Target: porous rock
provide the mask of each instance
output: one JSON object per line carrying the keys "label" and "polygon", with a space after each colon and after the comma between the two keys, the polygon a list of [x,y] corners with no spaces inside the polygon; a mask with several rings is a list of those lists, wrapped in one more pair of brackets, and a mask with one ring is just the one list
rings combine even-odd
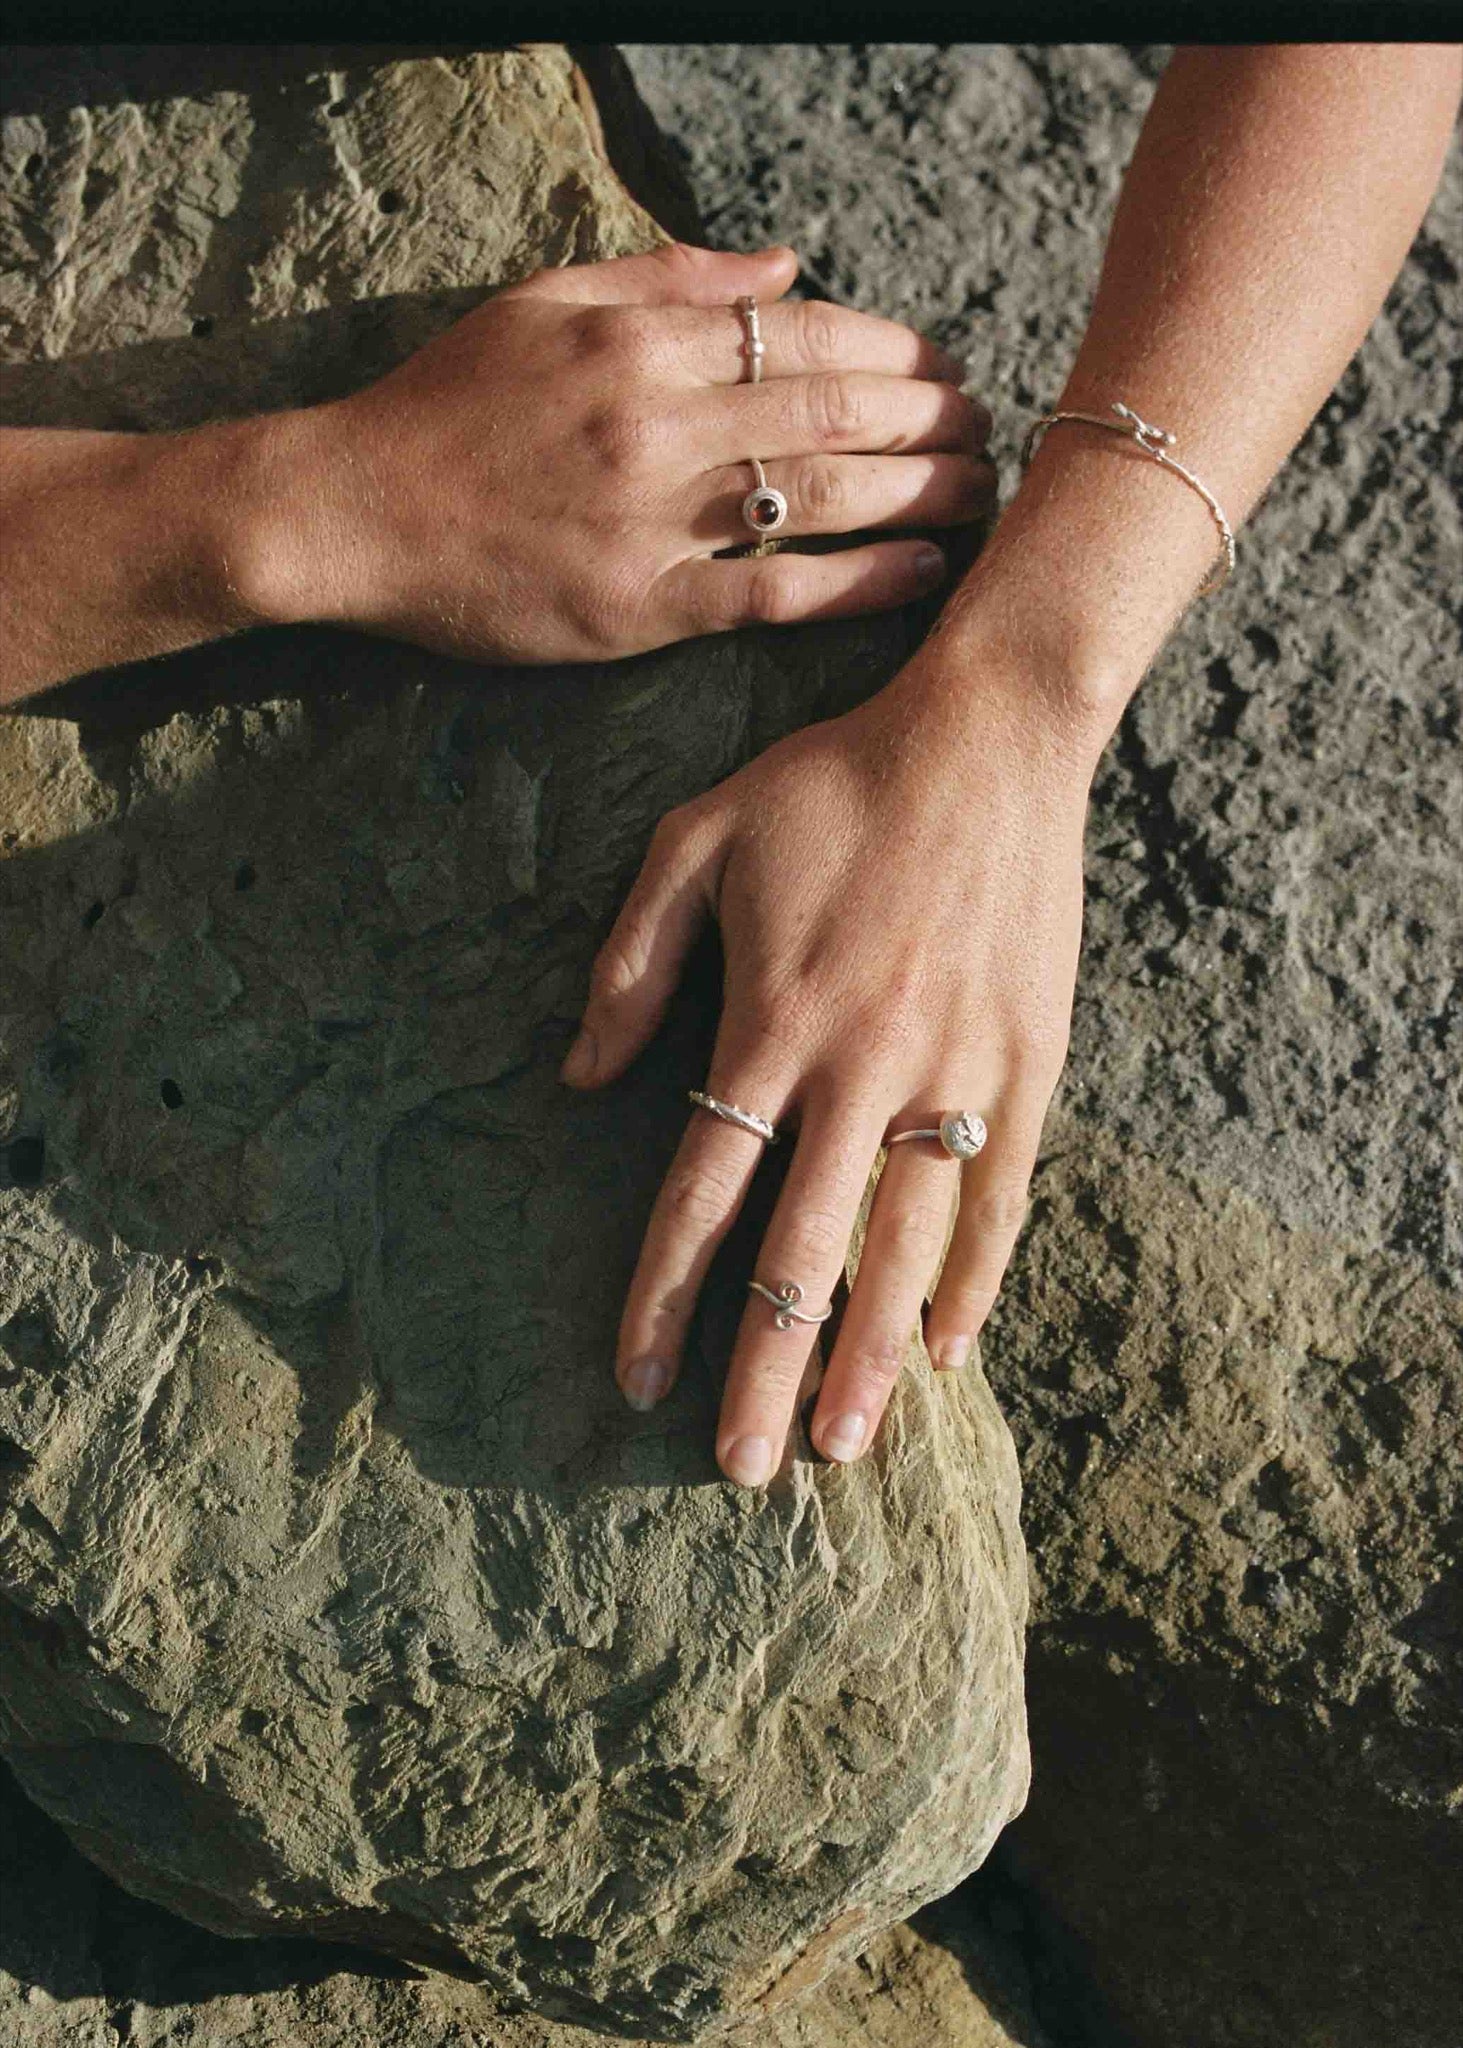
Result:
{"label": "porous rock", "polygon": [[[1,1743],[26,1791],[121,1883],[215,1931],[339,1938],[463,1975],[540,2018],[686,2041],[785,2003],[978,1863],[1026,1790],[1020,1658],[1025,1589],[1012,1446],[980,1374],[940,1382],[914,1357],[874,1455],[848,1471],[819,1466],[800,1431],[765,1497],[725,1485],[710,1455],[719,1382],[774,1171],[712,1282],[680,1389],[650,1418],[630,1414],[609,1379],[615,1323],[643,1221],[715,1028],[716,962],[702,956],[657,1053],[602,1098],[571,1097],[554,1079],[594,949],[660,815],[791,727],[856,700],[893,671],[915,628],[907,616],[866,627],[736,636],[594,671],[498,673],[328,631],[264,634],[59,690],[0,723],[0,1119]],[[129,85],[16,109],[4,135],[11,420],[160,427],[349,389],[497,284],[549,263],[652,246],[659,232],[600,154],[564,52],[551,48],[290,69],[146,97]]]}
{"label": "porous rock", "polygon": [[[1463,1581],[1459,929],[1458,382],[1463,156],[1455,142],[1438,196],[1373,332],[1241,537],[1238,575],[1185,619],[1125,718],[1097,774],[1088,839],[1086,931],[1066,1079],[1045,1140],[1030,1225],[985,1338],[986,1367],[1018,1440],[1034,1583],[1028,1674],[1034,1761],[1032,1802],[997,1850],[1077,1939],[1116,2019],[1073,2037],[1162,2048],[1457,2048],[1463,2004]],[[711,233],[736,245],[785,239],[840,300],[913,320],[966,358],[1008,464],[1030,419],[1058,394],[1092,298],[1109,212],[1165,54],[1150,48],[661,45],[629,52],[640,86],[681,150]]]}

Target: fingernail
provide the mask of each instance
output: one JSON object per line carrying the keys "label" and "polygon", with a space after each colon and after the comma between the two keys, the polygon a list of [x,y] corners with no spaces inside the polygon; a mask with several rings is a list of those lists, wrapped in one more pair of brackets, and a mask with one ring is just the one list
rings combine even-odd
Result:
{"label": "fingernail", "polygon": [[942,579],[945,569],[945,558],[942,549],[926,543],[918,549],[914,557],[913,570],[915,578],[921,586],[930,586]]}
{"label": "fingernail", "polygon": [[734,1440],[727,1448],[721,1459],[722,1468],[735,1482],[753,1488],[765,1484],[771,1474],[773,1463],[772,1443],[763,1436],[745,1436]]}
{"label": "fingernail", "polygon": [[865,1417],[861,1414],[854,1412],[838,1416],[821,1435],[820,1447],[826,1457],[841,1462],[849,1461],[857,1457],[864,1444],[867,1427]]}
{"label": "fingernail", "polygon": [[566,1056],[560,1071],[561,1079],[574,1083],[586,1081],[592,1076],[597,1062],[597,1043],[594,1032],[582,1027]]}
{"label": "fingernail", "polygon": [[638,1412],[649,1412],[666,1392],[671,1382],[671,1370],[666,1361],[650,1358],[635,1361],[625,1369],[621,1382],[621,1390],[629,1406]]}
{"label": "fingernail", "polygon": [[959,1335],[946,1340],[933,1355],[933,1363],[938,1371],[954,1371],[965,1365],[971,1349],[971,1338],[967,1335]]}

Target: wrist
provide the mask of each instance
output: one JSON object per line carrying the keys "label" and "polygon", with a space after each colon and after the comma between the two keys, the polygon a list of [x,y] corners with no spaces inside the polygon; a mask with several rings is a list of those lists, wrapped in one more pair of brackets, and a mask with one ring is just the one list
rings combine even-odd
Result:
{"label": "wrist", "polygon": [[218,551],[226,600],[239,614],[235,623],[257,626],[352,622],[364,614],[361,592],[371,573],[363,562],[365,532],[342,459],[338,403],[260,415],[200,430],[210,443],[198,453],[211,471],[218,512]]}
{"label": "wrist", "polygon": [[926,647],[939,665],[1007,677],[1066,741],[1097,758],[1136,688],[1212,564],[1217,536],[1202,501],[1137,448],[1105,433],[1061,426],[1043,443],[985,549],[945,609]]}

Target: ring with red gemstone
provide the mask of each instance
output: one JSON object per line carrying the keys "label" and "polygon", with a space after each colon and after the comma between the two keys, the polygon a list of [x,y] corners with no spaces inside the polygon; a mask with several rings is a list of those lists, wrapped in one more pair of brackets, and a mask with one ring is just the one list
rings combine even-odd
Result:
{"label": "ring with red gemstone", "polygon": [[742,502],[741,513],[744,523],[760,539],[766,539],[785,524],[788,514],[788,502],[781,492],[768,485],[762,463],[756,458],[749,458],[757,482]]}

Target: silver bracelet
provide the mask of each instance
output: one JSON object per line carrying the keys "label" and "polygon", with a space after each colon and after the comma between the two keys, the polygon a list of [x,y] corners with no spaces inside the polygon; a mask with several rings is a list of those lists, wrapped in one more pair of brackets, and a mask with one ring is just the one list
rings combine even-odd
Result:
{"label": "silver bracelet", "polygon": [[1121,402],[1115,402],[1111,409],[1116,419],[1081,411],[1057,411],[1041,416],[1028,432],[1021,450],[1021,468],[1027,468],[1050,425],[1065,422],[1078,422],[1093,425],[1129,438],[1154,460],[1181,478],[1204,501],[1219,531],[1223,550],[1222,561],[1210,570],[1200,588],[1200,595],[1209,595],[1218,590],[1236,565],[1236,545],[1231,525],[1214,495],[1192,471],[1166,451],[1175,444],[1175,435],[1144,421],[1136,412]]}

